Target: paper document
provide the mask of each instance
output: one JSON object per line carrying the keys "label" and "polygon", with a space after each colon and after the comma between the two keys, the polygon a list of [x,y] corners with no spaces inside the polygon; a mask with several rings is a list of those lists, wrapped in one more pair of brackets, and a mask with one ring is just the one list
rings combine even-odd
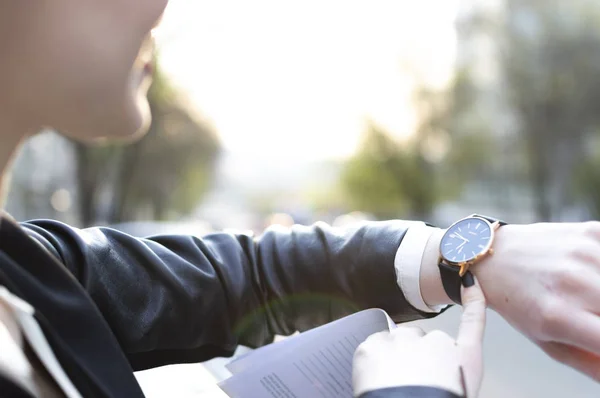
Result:
{"label": "paper document", "polygon": [[370,334],[395,328],[395,324],[382,309],[370,309],[346,317],[279,342],[258,349],[228,364],[227,368],[233,373],[232,377],[220,383],[220,388],[232,398],[240,398],[263,397],[267,398],[352,397],[352,361],[355,350]]}

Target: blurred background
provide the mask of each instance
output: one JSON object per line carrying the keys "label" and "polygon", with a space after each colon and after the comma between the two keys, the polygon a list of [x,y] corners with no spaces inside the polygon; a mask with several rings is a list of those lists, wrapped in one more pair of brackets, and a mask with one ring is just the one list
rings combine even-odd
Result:
{"label": "blurred background", "polygon": [[[7,209],[16,219],[53,218],[78,226],[110,225],[136,235],[175,232],[199,234],[229,228],[251,230],[258,234],[268,225],[325,221],[339,226],[363,219],[418,219],[444,227],[459,218],[475,212],[497,216],[511,222],[598,220],[600,211],[600,2],[589,0],[429,0],[315,1],[172,0],[158,33],[157,75],[150,96],[154,118],[150,133],[134,145],[87,147],[47,131],[30,139],[16,162]],[[487,374],[481,397],[598,397],[600,386],[553,362],[492,313],[486,347]],[[139,375],[151,396],[163,396],[177,384],[181,397],[208,394],[210,376],[223,377],[217,366],[182,365]],[[424,323],[426,328],[442,328],[454,334],[459,320],[455,309]]]}

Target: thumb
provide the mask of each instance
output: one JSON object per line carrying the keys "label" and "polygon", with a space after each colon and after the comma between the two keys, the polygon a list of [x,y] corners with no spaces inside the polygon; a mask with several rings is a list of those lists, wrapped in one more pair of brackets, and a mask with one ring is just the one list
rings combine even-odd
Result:
{"label": "thumb", "polygon": [[483,340],[486,318],[486,302],[485,297],[476,278],[469,272],[464,277],[463,282],[463,286],[461,290],[463,310],[460,327],[457,339],[457,345],[465,347],[482,344]]}
{"label": "thumb", "polygon": [[483,374],[483,360],[482,348],[486,319],[486,300],[478,282],[472,274],[469,272],[464,276],[462,292],[463,313],[457,338],[457,345],[461,354],[461,362],[466,396],[471,397],[476,397],[480,387]]}

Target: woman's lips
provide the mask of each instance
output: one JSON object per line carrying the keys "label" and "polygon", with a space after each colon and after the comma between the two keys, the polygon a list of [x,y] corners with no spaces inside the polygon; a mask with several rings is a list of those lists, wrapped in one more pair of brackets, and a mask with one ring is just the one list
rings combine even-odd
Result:
{"label": "woman's lips", "polygon": [[145,75],[152,76],[154,72],[154,66],[152,61],[144,63],[143,70]]}
{"label": "woman's lips", "polygon": [[154,62],[156,49],[156,45],[151,33],[148,36],[142,44],[139,55],[138,56],[138,60],[142,66],[144,76],[145,75],[153,76],[155,69]]}

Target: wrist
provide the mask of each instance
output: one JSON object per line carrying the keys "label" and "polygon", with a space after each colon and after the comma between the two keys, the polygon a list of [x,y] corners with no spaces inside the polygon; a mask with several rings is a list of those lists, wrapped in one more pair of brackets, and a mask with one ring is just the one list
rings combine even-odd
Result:
{"label": "wrist", "polygon": [[478,264],[469,269],[477,278],[485,295],[488,306],[493,309],[497,309],[498,300],[505,300],[507,292],[502,289],[498,289],[499,286],[505,286],[505,284],[500,282],[505,279],[507,270],[503,266],[503,262],[505,263],[507,258],[515,258],[509,252],[510,237],[516,225],[505,225],[498,229],[495,234],[495,238],[493,246],[494,251],[485,258]]}

